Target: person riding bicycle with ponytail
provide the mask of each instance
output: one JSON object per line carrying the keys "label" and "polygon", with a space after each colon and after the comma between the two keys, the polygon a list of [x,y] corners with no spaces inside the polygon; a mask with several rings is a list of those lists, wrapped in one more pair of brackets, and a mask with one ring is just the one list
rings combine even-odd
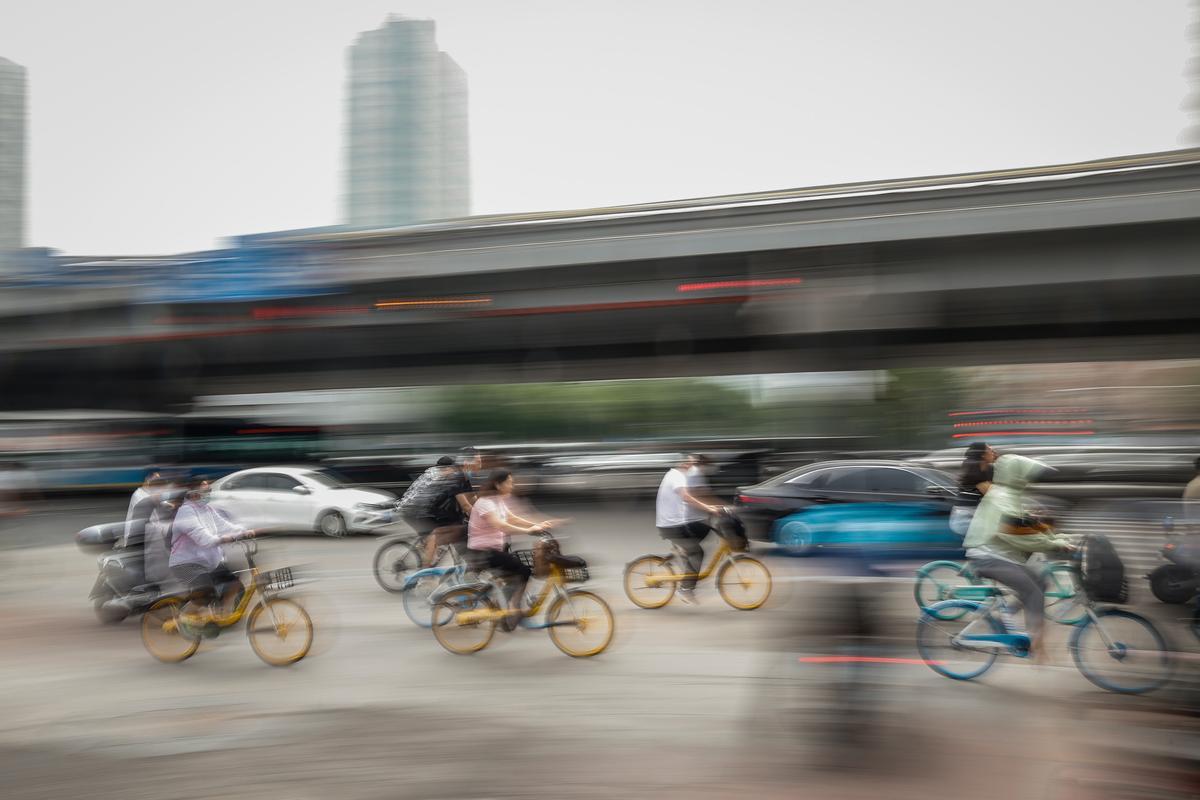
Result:
{"label": "person riding bicycle with ponytail", "polygon": [[1033,553],[1069,552],[1077,549],[1070,537],[1056,535],[1051,527],[1028,514],[1023,503],[1025,489],[1039,475],[1049,470],[1045,463],[1008,453],[995,460],[992,482],[974,515],[964,541],[967,557],[976,573],[1011,588],[1016,594],[1024,610],[1027,631],[1031,641],[1031,651],[1039,661],[1043,657],[1042,640],[1044,605],[1044,589],[1040,577],[1025,564]]}
{"label": "person riding bicycle with ponytail", "polygon": [[533,535],[549,529],[554,524],[550,521],[539,523],[517,516],[510,504],[514,483],[512,475],[508,470],[498,469],[491,472],[480,496],[473,505],[468,525],[468,549],[473,561],[481,567],[499,573],[513,582],[509,595],[509,617],[505,621],[504,629],[510,631],[515,628],[518,616],[521,612],[520,602],[533,571],[509,551],[509,537],[513,534]]}

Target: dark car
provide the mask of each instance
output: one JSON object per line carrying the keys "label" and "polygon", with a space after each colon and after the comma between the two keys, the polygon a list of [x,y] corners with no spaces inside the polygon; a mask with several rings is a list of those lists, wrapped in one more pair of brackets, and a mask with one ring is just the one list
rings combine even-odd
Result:
{"label": "dark car", "polygon": [[759,540],[771,540],[773,524],[778,518],[818,505],[879,502],[894,503],[933,503],[948,516],[958,497],[954,478],[939,470],[902,461],[880,460],[854,460],[821,462],[796,469],[750,487],[743,487],[737,497],[737,512],[747,529],[748,537]]}
{"label": "dark car", "polygon": [[[1193,448],[1171,447],[1155,447],[1038,446],[1018,444],[998,445],[1002,453],[1015,453],[1039,460],[1054,469],[1039,477],[1032,491],[1040,496],[1074,502],[1111,498],[1152,497],[1179,498],[1185,485],[1195,475],[1194,462],[1197,451]],[[961,448],[933,452],[913,459],[910,463],[958,472],[965,451]]]}

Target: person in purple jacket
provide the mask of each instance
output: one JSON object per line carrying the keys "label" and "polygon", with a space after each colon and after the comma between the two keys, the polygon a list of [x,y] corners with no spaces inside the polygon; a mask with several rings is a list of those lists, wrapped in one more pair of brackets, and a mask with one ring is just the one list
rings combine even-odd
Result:
{"label": "person in purple jacket", "polygon": [[169,566],[176,580],[192,593],[191,601],[184,611],[192,616],[197,624],[206,625],[215,621],[214,606],[219,594],[226,600],[241,588],[241,582],[226,565],[222,545],[240,539],[254,536],[254,531],[246,529],[230,520],[224,513],[211,506],[208,501],[211,490],[209,481],[201,479],[190,484],[184,501],[175,516],[171,529],[172,534]]}

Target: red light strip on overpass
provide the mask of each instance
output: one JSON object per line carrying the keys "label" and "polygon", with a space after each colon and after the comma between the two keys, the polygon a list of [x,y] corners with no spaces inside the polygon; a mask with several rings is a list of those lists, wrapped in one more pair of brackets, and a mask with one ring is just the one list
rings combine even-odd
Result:
{"label": "red light strip on overpass", "polygon": [[951,438],[974,438],[986,433],[988,437],[997,436],[1083,436],[1096,435],[1094,430],[1065,430],[1061,431],[1045,430],[1013,430],[1011,431],[991,431],[971,433],[954,433]]}
{"label": "red light strip on overpass", "polygon": [[466,306],[493,303],[492,298],[487,297],[479,298],[457,298],[435,299],[395,300],[380,301],[375,303],[375,307],[380,309],[403,308],[439,307],[448,306]]}
{"label": "red light strip on overpass", "polygon": [[700,291],[737,288],[741,289],[750,288],[767,288],[800,285],[803,281],[799,278],[781,278],[777,279],[757,279],[716,281],[678,284],[677,288],[678,292]]}
{"label": "red light strip on overpass", "polygon": [[1009,409],[962,411],[949,412],[948,416],[952,417],[961,416],[1006,415],[1028,414],[1047,415],[1074,413],[1086,413],[1088,409],[1076,407],[1074,408]]}
{"label": "red light strip on overpass", "polygon": [[1095,420],[1089,419],[1055,420],[1032,420],[992,420],[954,423],[952,428],[968,428],[994,426],[1049,425],[1092,425]]}
{"label": "red light strip on overpass", "polygon": [[648,309],[707,304],[737,303],[749,300],[749,296],[743,295],[648,301],[629,301],[538,307],[487,310],[472,313],[471,316],[482,317],[525,316],[548,314],[580,313]]}

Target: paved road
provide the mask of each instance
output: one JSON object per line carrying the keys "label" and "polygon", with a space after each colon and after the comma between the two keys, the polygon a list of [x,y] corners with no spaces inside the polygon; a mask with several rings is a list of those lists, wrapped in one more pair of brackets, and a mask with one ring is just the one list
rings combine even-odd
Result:
{"label": "paved road", "polygon": [[[406,619],[396,598],[379,591],[368,571],[375,540],[289,537],[263,542],[263,566],[300,564],[314,580],[302,595],[319,628],[314,655],[290,669],[272,669],[256,659],[240,630],[229,631],[183,665],[161,665],[144,653],[134,624],[100,627],[86,602],[95,562],[68,543],[75,528],[121,513],[119,501],[81,501],[0,529],[0,768],[7,798],[258,797],[267,794],[301,798],[690,797],[915,797],[969,791],[972,797],[1046,796],[1061,768],[1099,751],[1088,736],[1123,726],[1078,724],[1115,707],[1068,667],[1035,668],[1006,663],[981,684],[954,684],[910,662],[913,613],[909,586],[900,581],[877,584],[880,653],[901,661],[868,665],[849,686],[844,666],[798,664],[798,655],[837,652],[845,585],[824,582],[811,563],[769,558],[777,585],[769,606],[752,614],[727,609],[711,589],[700,590],[701,605],[641,612],[630,605],[620,590],[620,568],[627,559],[656,546],[646,507],[622,503],[552,511],[576,516],[563,549],[589,557],[597,588],[617,612],[618,635],[609,653],[581,662],[560,654],[542,632],[518,631],[475,657],[454,657]],[[1132,739],[1156,753],[1170,745],[1147,732]],[[1147,712],[1146,702],[1129,700],[1115,709]]]}

